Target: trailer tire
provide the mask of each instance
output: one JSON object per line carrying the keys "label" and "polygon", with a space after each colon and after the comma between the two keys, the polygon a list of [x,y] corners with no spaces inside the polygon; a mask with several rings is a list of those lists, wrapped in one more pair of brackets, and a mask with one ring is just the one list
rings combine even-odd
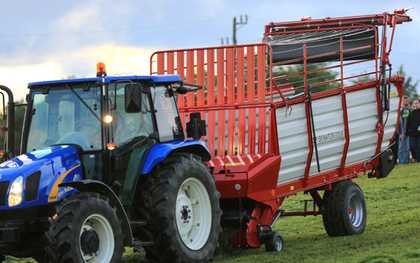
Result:
{"label": "trailer tire", "polygon": [[325,191],[323,198],[323,204],[321,209],[325,230],[329,236],[340,236],[360,234],[365,230],[367,218],[365,197],[361,189],[357,184],[350,181],[343,181],[333,185],[332,191]]}
{"label": "trailer tire", "polygon": [[[154,245],[145,247],[147,259],[151,262],[196,263],[203,262],[210,262],[216,250],[221,229],[220,223],[221,213],[219,202],[220,195],[216,188],[214,179],[207,168],[198,157],[191,154],[179,153],[171,156],[156,167],[152,174],[145,177],[141,182],[139,188],[137,210],[140,218],[148,222],[143,230],[144,237],[151,237]],[[203,235],[197,233],[204,233]]]}
{"label": "trailer tire", "polygon": [[273,233],[272,237],[269,239],[265,241],[265,248],[267,252],[281,252],[284,248],[284,241],[282,237],[278,234],[277,233]]}
{"label": "trailer tire", "polygon": [[117,263],[121,261],[124,248],[123,245],[123,235],[119,218],[116,210],[105,197],[95,193],[78,193],[57,205],[57,214],[50,221],[50,227],[45,236],[47,244],[45,249],[48,262],[53,263],[59,262],[74,263],[83,263],[93,259],[96,262],[104,262]]}

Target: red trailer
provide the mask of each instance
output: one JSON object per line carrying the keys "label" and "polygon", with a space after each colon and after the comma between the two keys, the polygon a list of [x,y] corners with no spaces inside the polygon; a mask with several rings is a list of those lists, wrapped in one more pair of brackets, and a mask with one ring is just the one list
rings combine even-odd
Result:
{"label": "red trailer", "polygon": [[[256,248],[265,243],[267,250],[282,250],[282,238],[270,229],[279,217],[288,216],[322,215],[327,233],[331,236],[357,234],[363,232],[366,222],[366,210],[363,191],[351,180],[364,173],[373,178],[385,178],[396,164],[397,141],[395,135],[399,120],[399,111],[403,89],[403,77],[391,75],[390,55],[397,25],[411,21],[405,10],[397,10],[392,13],[347,17],[317,19],[305,18],[299,21],[282,23],[269,23],[265,28],[263,43],[159,51],[153,54],[150,61],[152,74],[178,74],[189,83],[194,83],[203,87],[199,91],[177,98],[184,126],[190,112],[200,112],[201,116],[207,123],[207,134],[205,138],[213,158],[208,164],[213,173],[220,193],[223,212],[222,223],[231,245]],[[299,192],[305,192],[313,198],[314,206],[304,206],[303,211],[284,211],[280,208],[286,198]]]}

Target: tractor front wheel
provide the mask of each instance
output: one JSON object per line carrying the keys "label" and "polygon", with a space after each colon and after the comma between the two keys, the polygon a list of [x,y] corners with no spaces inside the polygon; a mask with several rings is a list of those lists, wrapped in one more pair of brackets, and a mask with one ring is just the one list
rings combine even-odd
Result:
{"label": "tractor front wheel", "polygon": [[147,259],[152,262],[196,263],[210,261],[214,254],[217,246],[220,230],[220,221],[221,211],[219,205],[219,193],[217,192],[213,176],[209,173],[208,169],[196,156],[189,154],[176,154],[159,165],[152,174],[146,177],[139,190],[140,200],[138,207],[147,223],[145,230],[153,240],[153,246],[145,247]]}
{"label": "tractor front wheel", "polygon": [[105,262],[116,263],[121,261],[123,250],[123,236],[120,222],[115,209],[106,198],[98,194],[92,193],[79,193],[58,205],[57,209],[57,213],[51,220],[50,228],[46,234],[47,245],[46,252],[49,263],[50,262],[82,263],[89,262]]}

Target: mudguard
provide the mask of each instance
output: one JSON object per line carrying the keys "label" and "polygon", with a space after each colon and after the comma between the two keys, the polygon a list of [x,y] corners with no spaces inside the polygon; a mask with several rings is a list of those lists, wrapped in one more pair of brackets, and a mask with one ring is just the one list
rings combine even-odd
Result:
{"label": "mudguard", "polygon": [[175,152],[190,152],[195,154],[201,157],[205,161],[210,160],[210,153],[205,142],[198,140],[177,140],[179,141],[165,142],[167,143],[156,144],[152,147],[147,155],[142,167],[141,168],[141,175],[145,175],[151,173],[154,167],[158,164],[163,161],[171,154]]}
{"label": "mudguard", "polygon": [[133,245],[133,236],[129,221],[128,216],[123,206],[118,197],[110,187],[100,181],[92,180],[79,180],[81,181],[76,181],[60,184],[60,187],[70,187],[75,189],[81,192],[90,192],[99,193],[109,198],[116,207],[119,215],[122,221],[122,227],[125,238],[124,239],[124,245],[129,246]]}

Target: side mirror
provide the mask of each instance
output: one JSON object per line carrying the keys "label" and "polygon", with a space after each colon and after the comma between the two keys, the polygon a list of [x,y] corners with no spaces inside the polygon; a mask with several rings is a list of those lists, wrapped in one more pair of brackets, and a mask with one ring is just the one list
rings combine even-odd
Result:
{"label": "side mirror", "polygon": [[181,82],[179,82],[172,85],[173,89],[174,87],[175,92],[182,95],[186,94],[190,92],[194,92],[197,91],[202,88],[201,86],[190,84],[185,83]]}
{"label": "side mirror", "polygon": [[143,86],[141,84],[135,83],[130,83],[126,85],[125,86],[125,111],[128,113],[137,113],[141,111],[142,101]]}

